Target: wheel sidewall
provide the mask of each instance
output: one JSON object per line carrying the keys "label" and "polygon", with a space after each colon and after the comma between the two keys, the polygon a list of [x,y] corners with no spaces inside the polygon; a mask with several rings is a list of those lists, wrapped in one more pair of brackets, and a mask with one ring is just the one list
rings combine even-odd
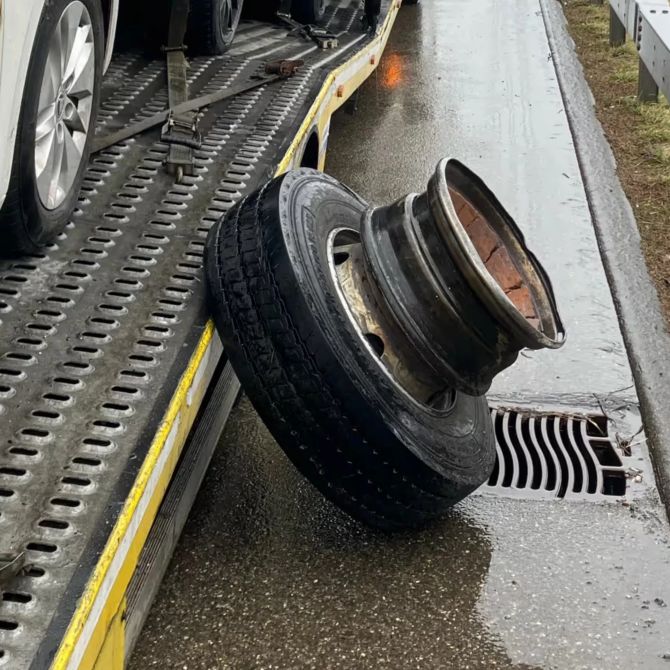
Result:
{"label": "wheel sidewall", "polygon": [[62,229],[75,207],[84,172],[87,168],[89,152],[94,135],[100,92],[104,46],[103,18],[99,0],[79,0],[88,8],[94,32],[95,58],[95,80],[89,131],[79,168],[72,187],[65,199],[57,208],[50,210],[44,207],[39,196],[35,172],[34,144],[41,83],[46,62],[50,38],[64,10],[72,0],[55,0],[45,5],[38,27],[28,69],[20,115],[14,159],[11,188],[16,188],[26,228],[25,233],[36,248],[50,240]]}
{"label": "wheel sidewall", "polygon": [[221,17],[220,8],[227,0],[212,0],[212,7],[213,14],[212,19],[212,23],[214,34],[216,54],[221,54],[228,48],[234,39],[240,19],[242,11],[243,0],[231,0],[233,16],[232,23],[230,27],[221,23]]}
{"label": "wheel sidewall", "polygon": [[337,294],[328,259],[328,239],[333,228],[346,227],[358,230],[362,214],[367,206],[360,198],[336,182],[315,171],[305,169],[290,173],[283,178],[279,201],[281,229],[290,272],[299,289],[285,307],[293,314],[296,327],[305,331],[320,353],[320,370],[329,372],[329,382],[338,388],[338,395],[351,414],[380,440],[396,438],[429,468],[454,484],[471,490],[482,483],[491,472],[495,458],[492,424],[485,398],[457,393],[453,408],[447,413],[435,412],[416,403],[400,390],[379,365],[347,316]]}

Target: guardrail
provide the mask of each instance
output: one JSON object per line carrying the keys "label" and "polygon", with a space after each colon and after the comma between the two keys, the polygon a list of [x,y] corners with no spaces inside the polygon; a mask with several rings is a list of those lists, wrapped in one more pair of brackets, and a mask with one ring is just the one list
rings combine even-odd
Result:
{"label": "guardrail", "polygon": [[628,34],[634,42],[639,55],[638,99],[644,102],[657,101],[659,91],[670,101],[670,3],[666,0],[609,0],[610,10],[610,45],[619,46],[624,43]]}

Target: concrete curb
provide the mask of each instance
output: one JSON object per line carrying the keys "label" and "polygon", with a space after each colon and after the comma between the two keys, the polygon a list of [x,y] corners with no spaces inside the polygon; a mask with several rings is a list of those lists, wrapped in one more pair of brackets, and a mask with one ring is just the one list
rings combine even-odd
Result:
{"label": "concrete curb", "polygon": [[655,289],[649,277],[641,249],[638,227],[631,207],[623,191],[616,172],[616,162],[594,110],[594,100],[576,53],[559,0],[539,0],[558,80],[560,86],[602,258],[614,300],[636,385],[646,432],[651,442],[650,450],[662,498],[670,514],[670,340]]}

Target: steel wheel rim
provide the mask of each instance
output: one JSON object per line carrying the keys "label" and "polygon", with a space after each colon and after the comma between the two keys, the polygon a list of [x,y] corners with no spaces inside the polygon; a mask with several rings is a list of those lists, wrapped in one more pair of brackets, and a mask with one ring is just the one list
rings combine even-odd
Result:
{"label": "steel wheel rim", "polygon": [[239,0],[225,0],[219,4],[219,24],[221,28],[221,33],[225,43],[231,42],[234,36],[241,11],[241,6]]}
{"label": "steel wheel rim", "polygon": [[219,20],[224,32],[227,33],[232,29],[233,17],[233,13],[232,0],[225,0],[220,3],[219,12]]}
{"label": "steel wheel rim", "polygon": [[[344,314],[371,358],[402,395],[424,411],[436,416],[445,416],[451,412],[456,402],[455,390],[446,384],[434,385],[424,379],[419,381],[408,369],[413,367],[405,356],[407,352],[403,352],[389,332],[385,332],[383,314],[368,312],[367,317],[363,314],[372,302],[365,299],[359,282],[347,281],[344,266],[352,261],[353,256],[360,255],[362,244],[360,232],[347,227],[339,227],[330,232],[327,242],[327,254],[329,269],[337,297]],[[344,244],[338,240],[343,234],[348,239]],[[381,343],[381,352],[376,345],[377,341]],[[404,367],[407,374],[400,372]]]}
{"label": "steel wheel rim", "polygon": [[56,209],[65,201],[75,182],[83,157],[90,128],[95,80],[95,47],[93,26],[88,10],[80,0],[74,0],[63,11],[50,40],[40,91],[35,137],[34,160],[37,189],[41,203],[48,210]]}

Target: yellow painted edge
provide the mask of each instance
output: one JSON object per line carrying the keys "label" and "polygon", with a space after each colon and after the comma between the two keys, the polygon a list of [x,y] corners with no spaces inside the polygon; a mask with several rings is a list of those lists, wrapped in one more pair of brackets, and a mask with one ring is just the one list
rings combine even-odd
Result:
{"label": "yellow painted edge", "polygon": [[123,670],[125,654],[125,617],[126,603],[124,598],[119,608],[112,621],[94,665],[94,670]]}
{"label": "yellow painted edge", "polygon": [[[144,491],[176,418],[186,402],[187,393],[200,363],[213,337],[214,331],[213,323],[210,319],[206,327],[172,398],[167,410],[133,486],[83,594],[73,617],[64,636],[52,665],[53,670],[65,670],[108,569],[115,555],[116,550],[129,526],[134,513]],[[180,444],[175,443],[176,450],[180,452],[184,441]],[[172,472],[166,472],[169,482]]]}
{"label": "yellow painted edge", "polygon": [[[197,369],[214,334],[214,323],[209,319],[204,332],[172,398],[140,471],[84,592],[51,666],[52,670],[65,670],[118,547],[126,532],[176,418],[185,404],[186,396]],[[399,8],[398,3],[393,2],[379,35],[361,50],[329,74],[277,169],[276,174],[281,174],[289,168],[294,155],[309,131],[330,89],[339,75],[357,59],[362,59],[381,45],[383,51]],[[157,510],[167,484],[156,487],[161,494],[158,501],[152,501],[135,538],[142,538],[140,550],[156,514],[149,513],[154,506]],[[119,590],[121,580],[124,593],[135,566],[124,565],[108,599],[111,603],[118,600],[111,595]],[[377,67],[379,59],[373,64],[366,64],[349,79],[361,84]],[[102,616],[91,639],[99,637],[106,632],[106,628],[100,629],[105,620],[113,618],[118,611],[116,607],[106,616]],[[88,665],[92,665],[104,639],[103,637],[100,645],[89,645],[84,658]],[[164,478],[169,482],[177,461],[175,457],[172,467],[166,468]],[[181,441],[175,441],[175,454],[180,454],[185,442],[186,434]],[[347,98],[336,99],[330,111],[335,111]],[[129,579],[119,578],[131,568]],[[357,86],[352,86],[347,89],[350,95]]]}

